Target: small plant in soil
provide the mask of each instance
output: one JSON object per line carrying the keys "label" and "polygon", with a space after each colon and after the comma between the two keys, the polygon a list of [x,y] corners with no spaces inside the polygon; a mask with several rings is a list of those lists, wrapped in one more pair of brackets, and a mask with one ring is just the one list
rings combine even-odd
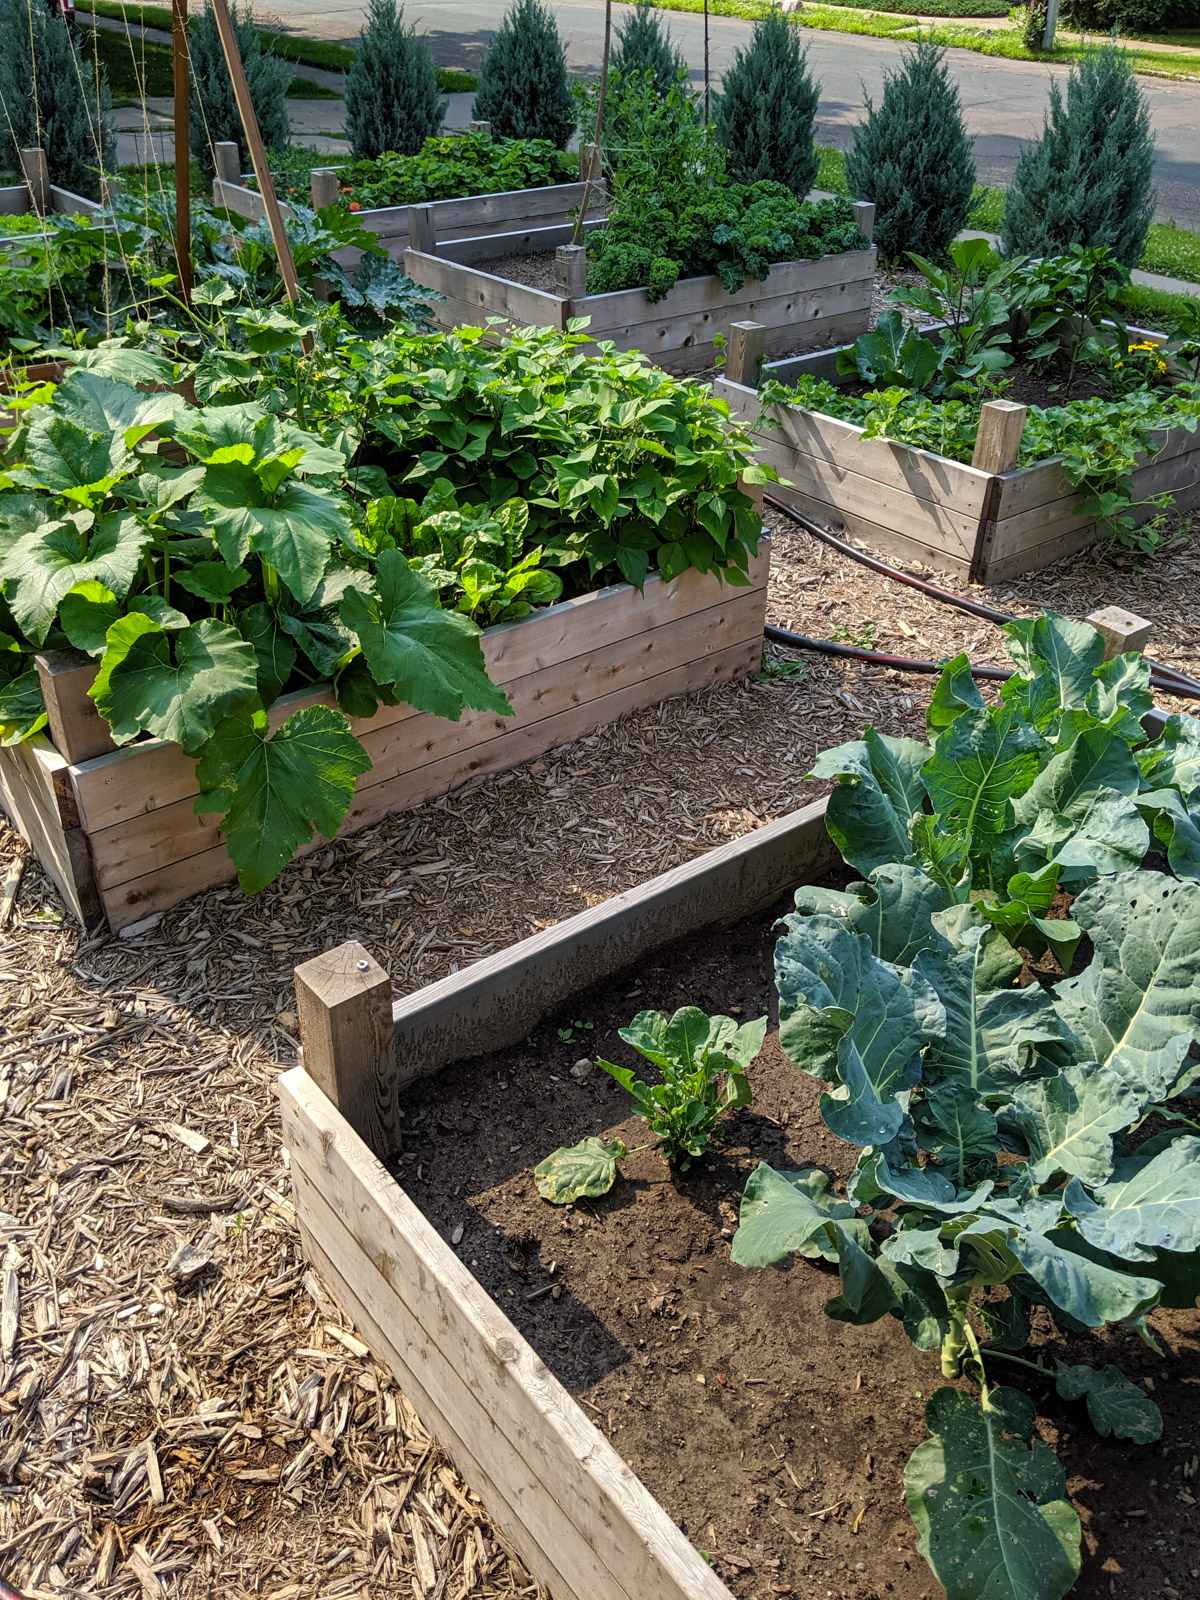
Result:
{"label": "small plant in soil", "polygon": [[[838,1266],[842,1291],[825,1306],[831,1318],[860,1326],[893,1315],[919,1350],[939,1353],[942,1375],[961,1386],[939,1388],[925,1408],[930,1437],[909,1458],[904,1482],[922,1553],[952,1600],[1061,1600],[1080,1572],[1080,1523],[1055,1454],[1036,1434],[1037,1393],[1083,1402],[1100,1436],[1152,1444],[1163,1432],[1158,1406],[1116,1366],[1024,1356],[1035,1315],[1051,1318],[1059,1342],[1109,1325],[1134,1330],[1158,1352],[1147,1316],[1157,1306],[1194,1307],[1200,1287],[1200,1142],[1189,1114],[1200,1064],[1200,719],[1173,715],[1155,742],[1145,740],[1148,668],[1136,655],[1107,662],[1093,630],[1051,615],[1008,628],[1016,672],[998,705],[984,705],[960,660],[945,667],[928,713],[933,746],[875,735],[819,757],[814,773],[836,778],[827,826],[846,860],[867,876],[844,891],[802,888],[775,950],[781,1045],[786,1057],[824,1082],[820,1113],[833,1134],[862,1150],[842,1198],[819,1168],[784,1173],[762,1162],[747,1182],[731,1257],[745,1267],[769,1266],[794,1253]],[[1153,834],[1174,876],[1143,868]],[[1007,1367],[1024,1387],[998,1381]]]}
{"label": "small plant in soil", "polygon": [[[656,1011],[640,1012],[619,1036],[659,1070],[663,1081],[651,1085],[636,1077],[633,1070],[598,1058],[597,1063],[633,1097],[634,1108],[655,1138],[636,1150],[657,1149],[668,1163],[684,1172],[707,1151],[715,1135],[717,1124],[723,1113],[749,1104],[753,1095],[745,1070],[761,1049],[767,1026],[766,1016],[741,1025],[727,1015],[710,1017],[696,1007],[683,1007],[670,1018]],[[606,1193],[616,1180],[618,1162],[632,1152],[619,1140],[607,1142],[592,1135],[575,1146],[556,1149],[534,1169],[541,1196],[557,1205]]]}

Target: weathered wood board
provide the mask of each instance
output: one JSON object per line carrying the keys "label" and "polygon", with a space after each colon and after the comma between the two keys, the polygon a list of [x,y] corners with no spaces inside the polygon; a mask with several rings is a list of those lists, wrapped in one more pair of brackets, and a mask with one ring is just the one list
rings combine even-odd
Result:
{"label": "weathered wood board", "polygon": [[470,261],[411,249],[405,254],[405,270],[414,280],[447,296],[432,309],[438,327],[487,326],[489,318],[501,318],[510,325],[548,326],[562,331],[572,318],[588,318],[588,335],[598,341],[611,341],[621,350],[641,350],[660,366],[675,372],[699,371],[717,362],[717,337],[727,338],[731,323],[750,319],[765,325],[768,355],[855,336],[868,327],[876,257],[875,247],[811,260],[773,265],[765,280],[747,280],[742,289],[731,294],[715,275],[681,280],[660,302],[650,303],[643,288],[569,298],[518,284],[487,271],[482,249],[472,241],[454,251]]}
{"label": "weathered wood board", "polygon": [[[417,805],[483,774],[500,771],[638,708],[754,670],[761,657],[770,546],[765,539],[751,565],[749,587],[733,587],[691,570],[670,581],[651,576],[642,595],[626,584],[602,590],[485,631],[483,646],[491,677],[505,688],[515,715],[467,711],[458,723],[416,712],[410,706],[381,707],[374,717],[353,723],[374,764],[360,779],[342,830],[345,834],[376,823],[391,811]],[[60,737],[72,744],[64,764],[102,907],[114,930],[234,875],[214,817],[196,817],[192,808],[197,791],[194,764],[176,745],[149,739],[109,753],[96,754],[94,708],[86,697],[87,675],[63,673],[57,681],[77,688],[79,716],[56,716]],[[283,696],[268,715],[273,729],[303,705],[334,702],[327,688]],[[50,669],[43,663],[43,686],[51,685]]]}
{"label": "weathered wood board", "polygon": [[[278,1086],[296,1210],[306,1254],[511,1542],[555,1600],[731,1600],[730,1592],[385,1168],[357,1131],[302,1066],[282,1075]],[[426,1042],[436,1047],[424,1071],[529,1032],[548,1006],[681,935],[765,907],[792,884],[822,870],[836,853],[825,831],[823,800],[456,974],[453,995],[437,984],[394,1007],[395,1059],[413,1059]],[[361,1058],[380,1055],[358,1028],[304,1032],[305,1062],[343,1046],[342,1070],[371,1074]],[[366,1084],[360,1106],[375,1101],[384,1112],[373,1143],[387,1148],[387,1105],[394,1106],[401,1075]],[[300,971],[333,959],[331,991],[355,994],[337,985],[336,958],[373,967],[359,946],[348,945]],[[359,995],[366,1010],[376,1009],[378,982],[379,968]],[[437,1036],[441,1018],[457,1018],[462,1026],[444,1039]]]}

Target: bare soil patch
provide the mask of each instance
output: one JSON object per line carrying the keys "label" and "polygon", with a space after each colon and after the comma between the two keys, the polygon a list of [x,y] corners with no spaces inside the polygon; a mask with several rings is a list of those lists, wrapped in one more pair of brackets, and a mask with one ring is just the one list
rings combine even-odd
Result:
{"label": "bare soil patch", "polygon": [[[595,1065],[577,1082],[571,1064],[598,1057],[652,1071],[617,1035],[637,1011],[693,1004],[745,1020],[778,1010],[772,977],[773,915],[763,915],[720,933],[701,935],[580,996],[523,1045],[446,1070],[408,1093],[400,1181],[448,1239],[464,1228],[457,1252],[740,1597],[833,1595],[839,1600],[921,1600],[937,1587],[917,1551],[900,1481],[905,1460],[924,1435],[923,1404],[942,1383],[936,1353],[920,1354],[892,1318],[862,1329],[831,1321],[822,1306],[838,1289],[837,1271],[799,1258],[783,1268],[751,1272],[731,1264],[728,1244],[745,1180],[761,1158],[788,1170],[816,1164],[844,1181],[856,1152],[829,1134],[819,1114],[819,1084],[784,1058],[774,1032],[750,1070],[754,1103],[728,1120],[723,1141],[689,1172],[673,1174],[652,1151],[628,1158],[610,1195],[561,1210],[539,1199],[530,1168],[552,1149],[596,1132],[638,1147],[648,1138],[623,1091]],[[1047,1360],[1117,1362],[1148,1389],[1168,1394],[1162,1443],[1143,1449],[1097,1438],[1079,1407],[1066,1406],[1036,1375],[1004,1366],[1003,1380],[1029,1389],[1040,1408],[1042,1434],[1061,1456],[1085,1526],[1085,1568],[1074,1593],[1084,1600],[1190,1591],[1200,1559],[1186,1473],[1200,1437],[1200,1315],[1157,1310],[1149,1320],[1165,1354],[1155,1356],[1132,1331],[1064,1338],[1040,1312],[1033,1347]]]}

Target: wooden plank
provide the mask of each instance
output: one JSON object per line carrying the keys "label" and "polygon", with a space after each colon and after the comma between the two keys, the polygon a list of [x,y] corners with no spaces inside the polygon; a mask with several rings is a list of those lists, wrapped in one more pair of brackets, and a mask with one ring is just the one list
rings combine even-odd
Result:
{"label": "wooden plank", "polygon": [[[437,239],[435,252],[439,258],[463,264],[482,264],[483,270],[487,270],[486,263],[502,255],[530,255],[543,253],[571,243],[574,235],[574,222],[567,221],[550,226],[532,226],[502,233]],[[602,219],[585,221],[584,234],[604,225]],[[413,238],[411,248],[420,249],[418,242]]]}
{"label": "wooden plank", "polygon": [[[557,604],[510,623],[485,630],[481,644],[490,677],[502,686],[552,665],[569,662],[607,646],[708,609],[736,592],[720,586],[713,577],[690,569],[666,583],[658,574],[649,577],[641,594],[629,584],[618,584]],[[146,742],[115,752],[112,756],[79,764],[72,773],[83,826],[93,834],[129,818],[195,794],[194,764],[177,746],[160,741]],[[267,714],[272,732],[296,710],[312,704],[337,705],[327,684],[282,696]],[[417,715],[410,706],[382,707],[373,719],[352,722],[357,737]],[[752,589],[765,590],[769,566],[769,539],[763,538],[749,568]]]}
{"label": "wooden plank", "polygon": [[[590,706],[647,681],[656,681],[669,671],[690,667],[703,676],[705,662],[747,643],[760,646],[765,612],[765,591],[741,590],[737,599],[714,607],[690,619],[605,647],[577,660],[567,675],[556,664],[524,677],[507,686],[514,717],[505,717],[495,712],[468,711],[456,722],[424,712],[370,731],[355,729],[373,765],[359,777],[348,822],[369,790],[399,782],[402,805],[414,804],[407,791],[429,795],[425,770],[476,758],[492,744],[565,712]],[[196,790],[194,772],[190,793],[174,804],[134,815],[115,826],[90,833],[97,885],[108,892],[132,878],[213,847],[216,816],[196,816],[191,806]],[[435,784],[433,792],[444,792],[444,785]]]}
{"label": "wooden plank", "polygon": [[712,925],[731,923],[770,907],[785,891],[825,871],[840,858],[825,829],[826,797],[766,825],[400,999],[394,1005],[396,1085],[404,1085],[455,1061],[518,1043],[570,996],[631,966],[675,940]]}
{"label": "wooden plank", "polygon": [[[510,1494],[519,1487],[523,1542],[556,1553],[586,1600],[729,1600],[728,1590],[440,1236],[304,1073],[295,1068],[279,1083],[288,1146],[298,1178],[297,1199],[310,1231],[337,1247],[340,1231],[354,1240],[360,1257],[343,1276],[350,1283],[364,1256],[392,1291],[371,1313],[377,1324],[395,1328],[407,1363],[473,1455],[487,1463],[498,1439],[505,1439],[524,1467],[514,1484],[495,1468]],[[588,1548],[594,1556],[577,1575],[566,1560],[568,1539],[575,1553]]]}
{"label": "wooden plank", "polygon": [[389,1092],[394,1073],[394,1039],[390,977],[361,944],[351,941],[301,964],[295,970],[295,989],[305,1071],[360,1138],[379,1154],[398,1145],[399,1134],[394,1095]]}
{"label": "wooden plank", "polygon": [[[488,316],[504,317],[521,325],[552,327],[565,332],[568,302],[539,290],[434,256],[410,249],[405,253],[404,264],[407,275],[419,284],[438,290],[452,300],[470,306],[476,325],[485,325]],[[450,326],[445,319],[446,307],[437,304],[434,309],[439,326]]]}
{"label": "wooden plank", "polygon": [[[233,184],[215,177],[213,184],[213,207],[231,211],[251,221],[261,221],[266,215],[266,209],[261,195],[239,183]],[[290,208],[283,206],[284,213],[291,215]]]}
{"label": "wooden plank", "polygon": [[867,515],[847,510],[843,504],[834,505],[785,485],[773,485],[771,493],[808,517],[838,534],[860,540],[878,552],[905,560],[915,560],[956,578],[968,580],[972,569],[973,550],[967,554],[961,543],[951,548],[941,542],[936,528],[930,529],[930,538],[923,538],[915,524],[909,533],[885,526]]}
{"label": "wooden plank", "polygon": [[28,213],[32,208],[30,192],[27,184],[20,184],[0,187],[0,214],[11,215]]}
{"label": "wooden plank", "polygon": [[[479,195],[458,197],[429,203],[436,237],[440,240],[453,236],[451,230],[462,230],[459,236],[548,224],[550,219],[566,219],[582,202],[586,185],[582,181],[565,184]],[[605,184],[601,182],[593,185],[594,210],[602,207],[606,199]]]}
{"label": "wooden plank", "polygon": [[[480,1496],[490,1518],[536,1577],[549,1588],[555,1600],[589,1600],[574,1588],[528,1530],[513,1503],[527,1501],[530,1476],[516,1452],[499,1435],[487,1442],[488,1471],[432,1399],[419,1375],[426,1343],[417,1326],[411,1339],[405,1339],[399,1328],[416,1326],[410,1313],[397,1307],[390,1283],[336,1220],[301,1168],[295,1167],[292,1181],[303,1252],[382,1365],[392,1373],[431,1436],[439,1442],[471,1488]],[[594,1554],[580,1541],[575,1549],[559,1528],[559,1559],[566,1565],[563,1550],[575,1559],[574,1571],[587,1571]],[[292,1125],[285,1114],[283,1126],[285,1140]]]}
{"label": "wooden plank", "polygon": [[662,300],[652,306],[641,287],[588,296],[580,305],[580,314],[593,314],[603,326],[642,322],[657,312],[675,314],[728,309],[732,303],[739,306],[736,316],[744,319],[751,314],[744,308],[754,303],[808,294],[820,289],[874,279],[876,252],[872,250],[827,255],[819,260],[780,263],[771,267],[765,280],[747,280],[742,289],[731,294],[715,274],[679,280]]}
{"label": "wooden plank", "polygon": [[[937,454],[891,440],[866,438],[862,427],[824,414],[793,406],[771,406],[766,416],[777,425],[754,430],[754,438],[792,453],[779,458],[795,465],[797,487],[810,494],[817,492],[810,484],[827,483],[829,468],[852,472],[879,485],[876,495],[891,490],[902,496],[912,496],[976,521],[983,510],[990,474]],[[757,394],[749,388],[718,379],[713,392],[728,400],[733,414],[751,425],[761,412]]]}
{"label": "wooden plank", "polygon": [[[1060,458],[1055,457],[1003,475],[999,516],[1003,520],[1037,508],[1055,498],[1066,498],[1073,493],[1062,473]],[[1200,452],[1200,436],[1182,428],[1157,431],[1154,436],[1162,445],[1146,459],[1145,466],[1162,465],[1178,457]]]}
{"label": "wooden plank", "polygon": [[[761,659],[762,639],[758,638],[696,662],[508,733],[472,750],[446,758],[358,792],[353,799],[339,837],[372,825],[391,813],[452,791],[473,778],[508,768],[563,743],[573,741],[629,711],[754,671]],[[201,853],[101,892],[105,915],[114,931],[152,912],[172,906],[197,891],[227,881],[236,874],[222,842]],[[324,846],[320,836],[298,854]]]}
{"label": "wooden plank", "polygon": [[[91,910],[86,879],[86,852],[81,860],[78,851],[81,839],[69,840],[55,789],[55,775],[66,770],[67,764],[41,734],[32,739],[0,750],[0,804],[55,884],[69,910],[86,925]],[[81,896],[79,879],[85,891]]]}

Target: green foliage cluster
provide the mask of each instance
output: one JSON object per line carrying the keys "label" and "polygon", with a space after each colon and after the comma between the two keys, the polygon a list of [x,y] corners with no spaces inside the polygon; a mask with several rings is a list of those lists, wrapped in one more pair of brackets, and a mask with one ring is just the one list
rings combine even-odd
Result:
{"label": "green foliage cluster", "polygon": [[[929,0],[883,0],[871,10],[880,12],[907,16],[956,18],[1007,17],[1012,9],[1010,0]],[[852,0],[824,0],[829,6],[859,9],[852,6]]]}
{"label": "green foliage cluster", "polygon": [[676,81],[681,69],[687,70],[681,52],[672,45],[669,29],[664,26],[653,0],[635,0],[634,6],[616,23],[617,38],[611,52],[610,70],[626,78],[636,73],[650,72],[656,91],[665,96]]}
{"label": "green foliage cluster", "polygon": [[807,49],[801,45],[799,33],[787,23],[782,11],[774,10],[755,24],[748,47],[738,48],[723,77],[722,93],[715,107],[716,133],[728,154],[729,171],[735,180],[748,183],[763,179],[781,183],[802,200],[816,180],[820,160],[813,143],[813,124],[819,100],[819,85],[808,70]]}
{"label": "green foliage cluster", "polygon": [[1110,249],[1117,260],[1132,268],[1141,257],[1154,211],[1152,180],[1154,149],[1148,107],[1126,52],[1109,44],[1087,52],[1070,72],[1065,103],[1058,82],[1050,81],[1050,105],[1042,138],[1021,152],[1005,209],[1001,240],[1007,254],[1052,255],[1073,243]]}
{"label": "green foliage cluster", "polygon": [[[588,358],[584,337],[531,330],[492,346],[481,329],[443,337],[392,329],[383,340],[357,337],[337,307],[297,310],[255,302],[257,273],[274,271],[267,240],[248,229],[236,256],[194,290],[191,331],[176,323],[158,339],[119,337],[88,351],[58,350],[71,367],[64,381],[19,395],[0,484],[0,738],[11,744],[45,724],[32,654],[72,645],[100,663],[93,697],[120,745],[147,733],[176,742],[197,761],[201,811],[218,813],[244,889],[268,883],[317,829],[332,838],[368,759],[347,722],[399,701],[456,721],[467,706],[507,714],[508,702],[486,675],[478,630],[616,575],[635,583],[695,566],[741,585],[760,531],[757,510],[738,480],[766,481],[747,436],[727,429],[728,411],[699,390],[621,354]],[[324,218],[301,214],[295,254],[301,272],[330,272],[320,246],[353,238],[358,222],[333,208]],[[341,709],[310,706],[269,735],[265,714],[283,690],[328,680]],[[198,404],[179,396],[189,378]]]}
{"label": "green foliage cluster", "polygon": [[545,139],[563,150],[575,129],[574,104],[567,77],[565,56],[552,11],[540,0],[513,0],[491,45],[480,72],[473,117],[490,123],[493,134],[500,138]]}
{"label": "green foliage cluster", "polygon": [[[619,1036],[658,1070],[662,1081],[650,1084],[635,1076],[634,1070],[601,1059],[596,1062],[632,1096],[635,1110],[653,1137],[651,1146],[682,1173],[709,1150],[722,1115],[749,1104],[753,1094],[745,1071],[763,1046],[767,1017],[740,1025],[728,1016],[709,1016],[695,1007],[683,1007],[670,1018],[655,1011],[640,1012]],[[630,1153],[620,1140],[608,1143],[592,1135],[574,1146],[557,1148],[534,1169],[540,1196],[558,1205],[605,1194],[615,1183],[618,1162]]]}
{"label": "green foliage cluster", "polygon": [[[998,262],[981,240],[952,245],[947,268],[913,255],[924,281],[896,289],[877,325],[839,358],[840,373],[865,385],[860,392],[804,375],[792,388],[771,381],[761,389],[763,405],[792,404],[857,423],[868,437],[886,438],[970,463],[983,404],[1005,390],[1004,372],[1018,356],[1028,369],[1060,377],[1064,404],[1028,408],[1018,465],[1060,457],[1068,482],[1080,491],[1079,510],[1100,520],[1117,540],[1149,552],[1159,537],[1155,521],[1139,527],[1132,478],[1135,466],[1162,447],[1163,429],[1196,429],[1200,413],[1200,311],[1194,304],[1181,310],[1178,333],[1163,352],[1151,343],[1130,340],[1121,307],[1129,276],[1107,250],[1074,246],[1067,254],[1032,263],[1018,257]],[[1083,368],[1106,383],[1109,398],[1070,399],[1076,373]],[[901,304],[937,316],[943,325],[929,336],[903,322]],[[1191,381],[1175,381],[1167,357],[1180,369],[1192,368]]]}
{"label": "green foliage cluster", "polygon": [[[1140,721],[1152,707],[1148,663],[1133,653],[1105,662],[1103,640],[1089,627],[1052,614],[1007,627],[1015,671],[996,704],[984,704],[964,655],[945,664],[929,707],[927,742],[876,733],[820,755],[812,776],[835,780],[827,815],[831,838],[863,879],[843,890],[801,888],[775,952],[781,1044],[788,1058],[822,1081],[821,1116],[835,1136],[862,1149],[842,1199],[819,1168],[784,1173],[763,1162],[747,1182],[731,1257],[746,1267],[766,1267],[796,1253],[837,1266],[842,1289],[825,1307],[832,1319],[862,1325],[893,1316],[920,1351],[939,1351],[942,1374],[978,1388],[940,1388],[925,1410],[930,1437],[910,1457],[904,1481],[921,1551],[950,1600],[1060,1600],[1080,1572],[1080,1527],[1059,1462],[1036,1434],[1034,1401],[995,1379],[997,1362],[1032,1369],[1068,1403],[1082,1401],[1100,1434],[1149,1445],[1163,1432],[1158,1406],[1113,1363],[1098,1367],[1022,1356],[1035,1310],[1049,1314],[1061,1337],[1111,1325],[1135,1329],[1157,1350],[1146,1316],[1156,1306],[1193,1307],[1200,1289],[1200,1127],[1188,1114],[1200,1028],[1200,720],[1177,714],[1149,741]],[[1073,975],[1017,986],[1023,955],[1052,950],[1064,975],[1085,938],[1087,955]],[[1151,844],[1165,852],[1173,876],[1139,869]],[[1074,896],[1068,918],[1048,914],[1060,889]]]}
{"label": "green foliage cluster", "polygon": [[115,171],[115,137],[109,112],[111,103],[103,68],[82,58],[63,19],[42,0],[4,0],[0,8],[0,104],[5,112],[0,120],[0,167],[20,172],[19,150],[39,146],[45,151],[51,182],[86,197],[99,198],[100,174]]}
{"label": "green foliage cluster", "polygon": [[588,287],[590,294],[643,286],[650,301],[660,301],[680,278],[716,273],[730,293],[740,289],[747,278],[763,279],[776,262],[819,258],[827,254],[867,248],[846,200],[835,199],[803,204],[782,184],[762,182],[751,184],[693,185],[689,192],[627,194],[612,209],[608,226],[593,231],[588,241]]}
{"label": "green foliage cluster", "polygon": [[578,160],[545,140],[496,138],[473,132],[428,139],[418,154],[410,156],[387,153],[371,161],[360,161],[339,169],[344,205],[356,200],[364,208],[407,205],[462,196],[550,186],[578,180]]}
{"label": "green foliage cluster", "polygon": [[966,222],[976,175],[970,139],[965,130],[957,84],[946,67],[944,50],[925,36],[911,49],[903,51],[901,68],[885,75],[883,96],[878,108],[867,98],[867,118],[854,129],[854,145],[846,160],[847,177],[854,197],[876,203],[875,240],[883,257],[895,259],[905,251],[915,251],[932,258],[939,258]]}
{"label": "green foliage cluster", "polygon": [[[212,146],[219,142],[237,142],[243,171],[249,169],[250,159],[215,18],[210,2],[206,0],[204,12],[189,25],[190,84],[189,99],[189,133],[192,158],[206,173],[213,170]],[[286,92],[293,73],[276,55],[263,50],[251,11],[232,0],[230,14],[260,132],[268,150],[286,147],[290,130],[286,104]]]}
{"label": "green foliage cluster", "polygon": [[1067,0],[1061,11],[1061,26],[1079,31],[1104,34],[1115,32],[1135,37],[1151,35],[1173,29],[1188,30],[1200,27],[1200,7],[1192,0],[1118,0]]}
{"label": "green foliage cluster", "polygon": [[396,0],[369,0],[366,22],[359,35],[357,52],[345,84],[346,126],[355,160],[372,160],[388,152],[415,157],[428,139],[440,132],[446,106],[439,92],[435,67],[425,39],[403,23],[403,6],[397,7]]}

